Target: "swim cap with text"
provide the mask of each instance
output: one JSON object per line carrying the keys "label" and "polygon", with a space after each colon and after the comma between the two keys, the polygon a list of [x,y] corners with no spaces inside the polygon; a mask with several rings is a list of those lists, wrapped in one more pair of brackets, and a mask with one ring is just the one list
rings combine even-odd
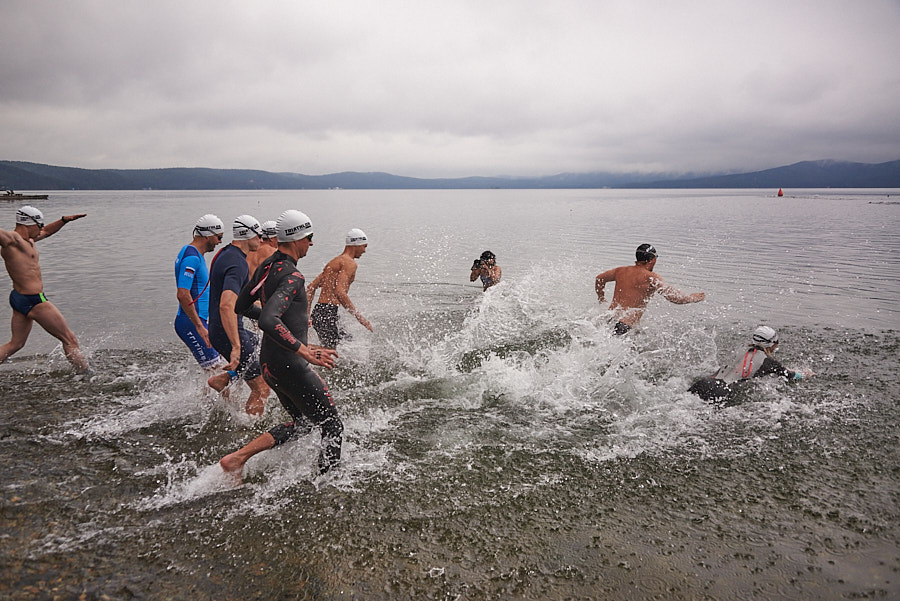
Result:
{"label": "swim cap with text", "polygon": [[236,217],[233,223],[233,240],[246,240],[261,236],[261,227],[259,222],[253,217],[247,214]]}
{"label": "swim cap with text", "polygon": [[357,246],[366,245],[368,242],[366,234],[362,230],[357,228],[353,228],[346,234],[345,243],[346,246]]}
{"label": "swim cap with text", "polygon": [[302,239],[313,233],[313,229],[312,224],[308,216],[298,210],[288,209],[277,219],[276,223],[278,242],[288,242]]}
{"label": "swim cap with text", "polygon": [[40,210],[39,210],[34,207],[26,205],[17,210],[16,215],[16,223],[22,225],[38,225],[42,228],[44,225],[43,216]]}

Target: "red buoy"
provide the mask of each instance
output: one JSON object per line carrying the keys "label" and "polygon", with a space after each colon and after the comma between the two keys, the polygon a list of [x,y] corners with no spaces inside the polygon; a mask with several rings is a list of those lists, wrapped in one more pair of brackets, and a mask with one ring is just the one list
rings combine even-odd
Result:
{"label": "red buoy", "polygon": [[780,187],[777,194],[778,197],[783,197],[783,191]]}

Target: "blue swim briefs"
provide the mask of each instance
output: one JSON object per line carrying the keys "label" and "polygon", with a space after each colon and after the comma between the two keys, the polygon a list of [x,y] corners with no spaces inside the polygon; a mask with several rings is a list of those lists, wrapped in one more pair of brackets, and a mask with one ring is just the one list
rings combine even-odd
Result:
{"label": "blue swim briefs", "polygon": [[9,303],[12,309],[24,315],[28,315],[33,307],[43,302],[49,302],[43,292],[37,294],[27,295],[22,294],[13,289],[10,293],[9,299]]}

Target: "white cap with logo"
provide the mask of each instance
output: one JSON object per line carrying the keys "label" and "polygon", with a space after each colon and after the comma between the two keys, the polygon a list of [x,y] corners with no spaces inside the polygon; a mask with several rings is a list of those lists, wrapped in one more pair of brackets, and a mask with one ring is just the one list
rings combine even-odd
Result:
{"label": "white cap with logo", "polygon": [[41,211],[31,206],[26,205],[17,210],[16,215],[16,224],[23,225],[38,225],[41,227],[45,226]]}
{"label": "white cap with logo", "polygon": [[247,214],[236,217],[233,223],[233,240],[246,240],[261,236],[261,224],[253,217]]}
{"label": "white cap with logo", "polygon": [[267,239],[277,238],[277,225],[275,220],[269,220],[262,223],[261,226],[262,238]]}
{"label": "white cap with logo", "polygon": [[346,246],[357,246],[366,245],[368,242],[366,234],[360,229],[354,228],[349,231],[346,235]]}
{"label": "white cap with logo", "polygon": [[212,214],[205,214],[197,221],[194,227],[193,234],[198,235],[203,237],[220,236],[224,234],[224,224],[218,217]]}
{"label": "white cap with logo", "polygon": [[299,240],[313,234],[313,229],[312,224],[308,216],[297,210],[289,209],[280,215],[276,222],[277,236],[279,242],[287,242]]}

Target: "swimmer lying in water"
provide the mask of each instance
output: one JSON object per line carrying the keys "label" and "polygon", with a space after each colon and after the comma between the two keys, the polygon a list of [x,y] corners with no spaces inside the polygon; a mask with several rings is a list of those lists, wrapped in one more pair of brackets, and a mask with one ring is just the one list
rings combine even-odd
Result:
{"label": "swimmer lying in water", "polygon": [[688,390],[704,400],[724,404],[730,403],[742,387],[753,378],[769,375],[774,375],[790,382],[813,376],[813,372],[808,370],[792,371],[783,366],[772,356],[779,342],[777,332],[769,326],[760,326],[753,333],[748,348],[735,362],[712,375],[695,381]]}

